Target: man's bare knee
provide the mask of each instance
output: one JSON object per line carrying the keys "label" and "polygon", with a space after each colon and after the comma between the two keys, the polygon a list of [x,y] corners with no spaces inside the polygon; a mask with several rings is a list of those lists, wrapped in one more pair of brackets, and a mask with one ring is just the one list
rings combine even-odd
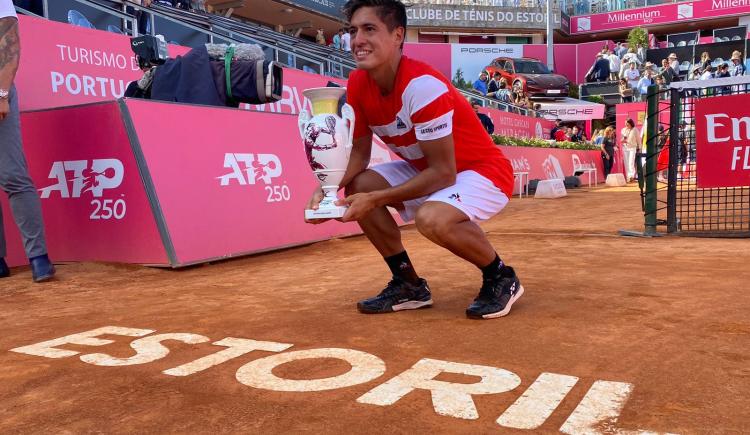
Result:
{"label": "man's bare knee", "polygon": [[391,186],[382,176],[376,172],[371,170],[366,170],[355,176],[349,184],[345,186],[345,194],[348,196],[357,193],[363,193],[386,189]]}
{"label": "man's bare knee", "polygon": [[446,219],[442,218],[438,212],[434,207],[430,207],[426,204],[421,207],[418,210],[415,217],[415,223],[419,232],[426,237],[431,238],[439,237],[449,230],[450,224]]}

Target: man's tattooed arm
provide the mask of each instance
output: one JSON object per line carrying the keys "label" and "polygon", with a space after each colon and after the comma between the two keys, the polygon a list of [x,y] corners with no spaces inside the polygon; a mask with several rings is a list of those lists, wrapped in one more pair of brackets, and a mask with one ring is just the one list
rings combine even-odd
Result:
{"label": "man's tattooed arm", "polygon": [[0,19],[0,89],[7,89],[11,86],[18,68],[20,56],[20,40],[18,30],[18,20],[14,17],[5,17]]}

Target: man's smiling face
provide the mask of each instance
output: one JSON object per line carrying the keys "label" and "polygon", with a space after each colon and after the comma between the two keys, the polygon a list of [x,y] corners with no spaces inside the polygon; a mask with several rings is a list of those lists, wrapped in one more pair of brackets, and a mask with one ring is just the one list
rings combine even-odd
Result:
{"label": "man's smiling face", "polygon": [[351,43],[353,56],[358,68],[364,70],[373,70],[389,62],[400,49],[404,36],[404,29],[400,26],[390,30],[377,14],[377,7],[362,7],[355,12],[351,20]]}

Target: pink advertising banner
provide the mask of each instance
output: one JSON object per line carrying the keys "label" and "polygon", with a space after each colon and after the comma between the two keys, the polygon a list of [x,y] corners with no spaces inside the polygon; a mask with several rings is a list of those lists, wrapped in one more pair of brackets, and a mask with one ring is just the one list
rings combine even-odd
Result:
{"label": "pink advertising banner", "polygon": [[[515,172],[528,172],[528,180],[539,179],[560,179],[574,174],[576,168],[594,168],[598,170],[597,174],[598,182],[604,181],[603,166],[600,151],[583,151],[548,148],[514,147],[500,146],[503,152],[510,160]],[[588,184],[588,175],[581,175],[582,184]]]}
{"label": "pink advertising banner", "polygon": [[503,136],[540,138],[545,139],[549,139],[551,130],[554,126],[554,122],[541,118],[533,118],[513,113],[501,111],[496,109],[481,108],[480,111],[488,115],[492,119],[495,128],[494,134]]}
{"label": "pink advertising banner", "polygon": [[[360,232],[358,225],[333,222],[316,225],[305,224],[303,217],[304,208],[317,183],[307,162],[298,130],[296,116],[187,105],[172,104],[129,99],[125,101],[134,125],[145,161],[153,183],[176,256],[176,265],[184,265],[213,259],[269,250]],[[191,125],[189,129],[165,129],[164,125]]]}
{"label": "pink advertising banner", "polygon": [[[162,264],[167,262],[165,251],[150,207],[117,103],[111,102],[74,107],[23,113],[21,117],[24,146],[30,173],[40,195],[49,252],[54,261],[108,261],[129,263]],[[10,264],[18,265],[26,262],[17,228],[12,218],[5,195],[1,195],[5,230],[8,238]]]}
{"label": "pink advertising banner", "polygon": [[[19,99],[22,111],[114,100],[122,96],[129,82],[140,78],[142,74],[131,50],[128,36],[25,16],[19,16],[19,22],[22,50],[21,60],[15,83],[19,92]],[[183,54],[190,49],[185,47],[170,45],[169,50],[172,57]]]}
{"label": "pink advertising banner", "polygon": [[570,34],[577,34],[590,33],[660,24],[667,24],[671,23],[737,15],[750,14],[750,2],[743,0],[700,0],[691,2],[680,2],[648,7],[581,16],[571,17]]}

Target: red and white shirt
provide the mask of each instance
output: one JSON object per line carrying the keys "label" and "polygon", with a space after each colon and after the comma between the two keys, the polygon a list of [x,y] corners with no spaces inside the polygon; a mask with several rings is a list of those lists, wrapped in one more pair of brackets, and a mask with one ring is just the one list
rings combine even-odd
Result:
{"label": "red and white shirt", "polygon": [[347,85],[347,101],[355,110],[355,138],[376,134],[395,153],[419,170],[427,168],[427,161],[419,145],[419,141],[437,139],[453,134],[457,172],[472,170],[487,178],[510,198],[513,191],[513,170],[509,161],[491,139],[468,102],[443,75],[425,63],[402,56],[396,76],[394,89],[387,95],[382,95],[379,88],[366,71],[356,70],[351,73]]}

